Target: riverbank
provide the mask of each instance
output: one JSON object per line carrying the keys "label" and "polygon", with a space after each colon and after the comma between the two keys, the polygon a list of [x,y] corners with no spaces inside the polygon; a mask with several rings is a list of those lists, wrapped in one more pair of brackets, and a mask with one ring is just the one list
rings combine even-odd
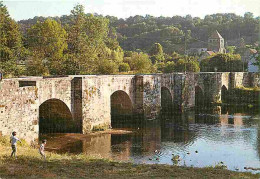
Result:
{"label": "riverbank", "polygon": [[9,157],[11,150],[6,140],[0,140],[0,178],[149,178],[153,177],[160,178],[174,178],[172,177],[181,178],[259,178],[260,176],[249,173],[235,172],[219,168],[207,167],[209,168],[200,168],[182,167],[167,165],[155,165],[139,164],[141,165],[113,161],[106,159],[88,157],[84,155],[79,155],[57,154],[51,152],[47,152],[47,160],[45,161],[41,159],[37,149],[30,147],[24,143],[18,147],[18,156],[17,160],[12,159]]}

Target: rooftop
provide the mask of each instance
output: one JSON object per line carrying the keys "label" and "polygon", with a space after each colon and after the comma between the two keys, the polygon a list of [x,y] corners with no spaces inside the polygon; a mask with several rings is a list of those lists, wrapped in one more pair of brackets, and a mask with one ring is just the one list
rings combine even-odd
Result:
{"label": "rooftop", "polygon": [[219,33],[217,30],[213,32],[209,38],[216,39],[223,39],[223,38]]}

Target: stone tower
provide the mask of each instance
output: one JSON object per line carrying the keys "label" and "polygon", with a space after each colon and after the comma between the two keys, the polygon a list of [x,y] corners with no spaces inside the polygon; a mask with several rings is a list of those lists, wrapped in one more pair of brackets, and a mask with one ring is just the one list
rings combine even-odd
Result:
{"label": "stone tower", "polygon": [[217,30],[215,31],[211,34],[211,35],[208,40],[208,51],[213,51],[217,53],[219,52],[220,53],[226,53],[226,50],[224,46],[224,38],[219,34]]}

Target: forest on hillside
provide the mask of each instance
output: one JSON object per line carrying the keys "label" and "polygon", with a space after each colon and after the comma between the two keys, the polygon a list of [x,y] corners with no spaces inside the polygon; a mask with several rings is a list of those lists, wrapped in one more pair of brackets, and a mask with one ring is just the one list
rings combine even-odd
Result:
{"label": "forest on hillside", "polygon": [[[111,16],[104,17],[97,14],[85,14],[83,5],[77,5],[71,10],[71,14],[58,17],[34,17],[33,19],[23,20],[16,22],[10,17],[7,7],[0,1],[0,63],[0,71],[8,77],[28,75],[60,75],[83,74],[121,74],[154,73],[165,73],[189,71],[194,72],[212,70],[209,66],[213,64],[219,66],[218,71],[241,71],[242,62],[240,56],[236,54],[217,54],[204,60],[203,67],[199,64],[197,56],[190,56],[184,55],[185,48],[196,47],[207,47],[207,42],[208,36],[217,29],[226,40],[226,46],[235,46],[239,44],[242,37],[247,45],[253,46],[257,43],[259,31],[260,17],[255,18],[253,14],[249,12],[243,16],[239,16],[234,14],[218,14],[208,15],[203,19],[188,15],[184,17],[178,16],[169,17],[137,16],[121,19]],[[227,64],[232,64],[233,68],[221,68]]]}
{"label": "forest on hillside", "polygon": [[[109,19],[109,23],[110,31],[115,32],[121,47],[125,50],[132,51],[136,51],[140,50],[148,53],[153,43],[160,43],[163,47],[165,52],[169,54],[173,52],[184,53],[184,43],[186,39],[187,48],[194,47],[207,47],[207,42],[208,38],[213,31],[218,30],[225,40],[226,42],[226,46],[234,46],[239,45],[240,39],[243,38],[247,44],[253,44],[257,42],[259,37],[259,31],[260,27],[259,25],[260,17],[254,18],[254,14],[248,12],[241,16],[232,13],[207,15],[202,19],[198,17],[193,17],[189,15],[183,17],[179,16],[167,17],[154,17],[149,15],[143,16],[138,15],[124,19],[111,16],[105,16],[106,19]],[[34,17],[33,19],[23,20],[18,22],[21,26],[24,32],[32,25],[39,21],[43,21],[47,18],[41,17]],[[65,15],[60,17],[51,17],[55,20],[64,25],[70,23],[70,16]],[[95,16],[104,18],[102,15],[95,14]]]}

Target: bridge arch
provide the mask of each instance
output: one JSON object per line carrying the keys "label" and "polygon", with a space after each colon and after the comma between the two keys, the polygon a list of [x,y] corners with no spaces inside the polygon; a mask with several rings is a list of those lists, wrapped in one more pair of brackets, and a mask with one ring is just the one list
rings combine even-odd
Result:
{"label": "bridge arch", "polygon": [[78,132],[78,129],[74,120],[73,121],[73,116],[70,110],[66,104],[62,101],[58,99],[54,98],[50,99],[49,99],[42,103],[39,107],[39,132],[42,133],[62,133],[67,132],[65,133],[74,132]]}
{"label": "bridge arch", "polygon": [[170,91],[169,88],[162,86],[161,89],[161,112],[164,113],[171,113],[173,110],[173,99]]}
{"label": "bridge arch", "polygon": [[121,90],[116,90],[118,91],[113,92],[111,96],[110,95],[111,113],[111,123],[112,127],[120,127],[124,126],[128,123],[131,122],[133,115],[133,105],[131,100],[129,96],[125,91]]}
{"label": "bridge arch", "polygon": [[221,99],[222,103],[227,103],[228,97],[228,90],[226,86],[224,84],[221,88]]}
{"label": "bridge arch", "polygon": [[201,87],[197,85],[196,87],[195,85],[195,106],[200,106],[204,105],[205,101],[204,95],[205,95]]}

